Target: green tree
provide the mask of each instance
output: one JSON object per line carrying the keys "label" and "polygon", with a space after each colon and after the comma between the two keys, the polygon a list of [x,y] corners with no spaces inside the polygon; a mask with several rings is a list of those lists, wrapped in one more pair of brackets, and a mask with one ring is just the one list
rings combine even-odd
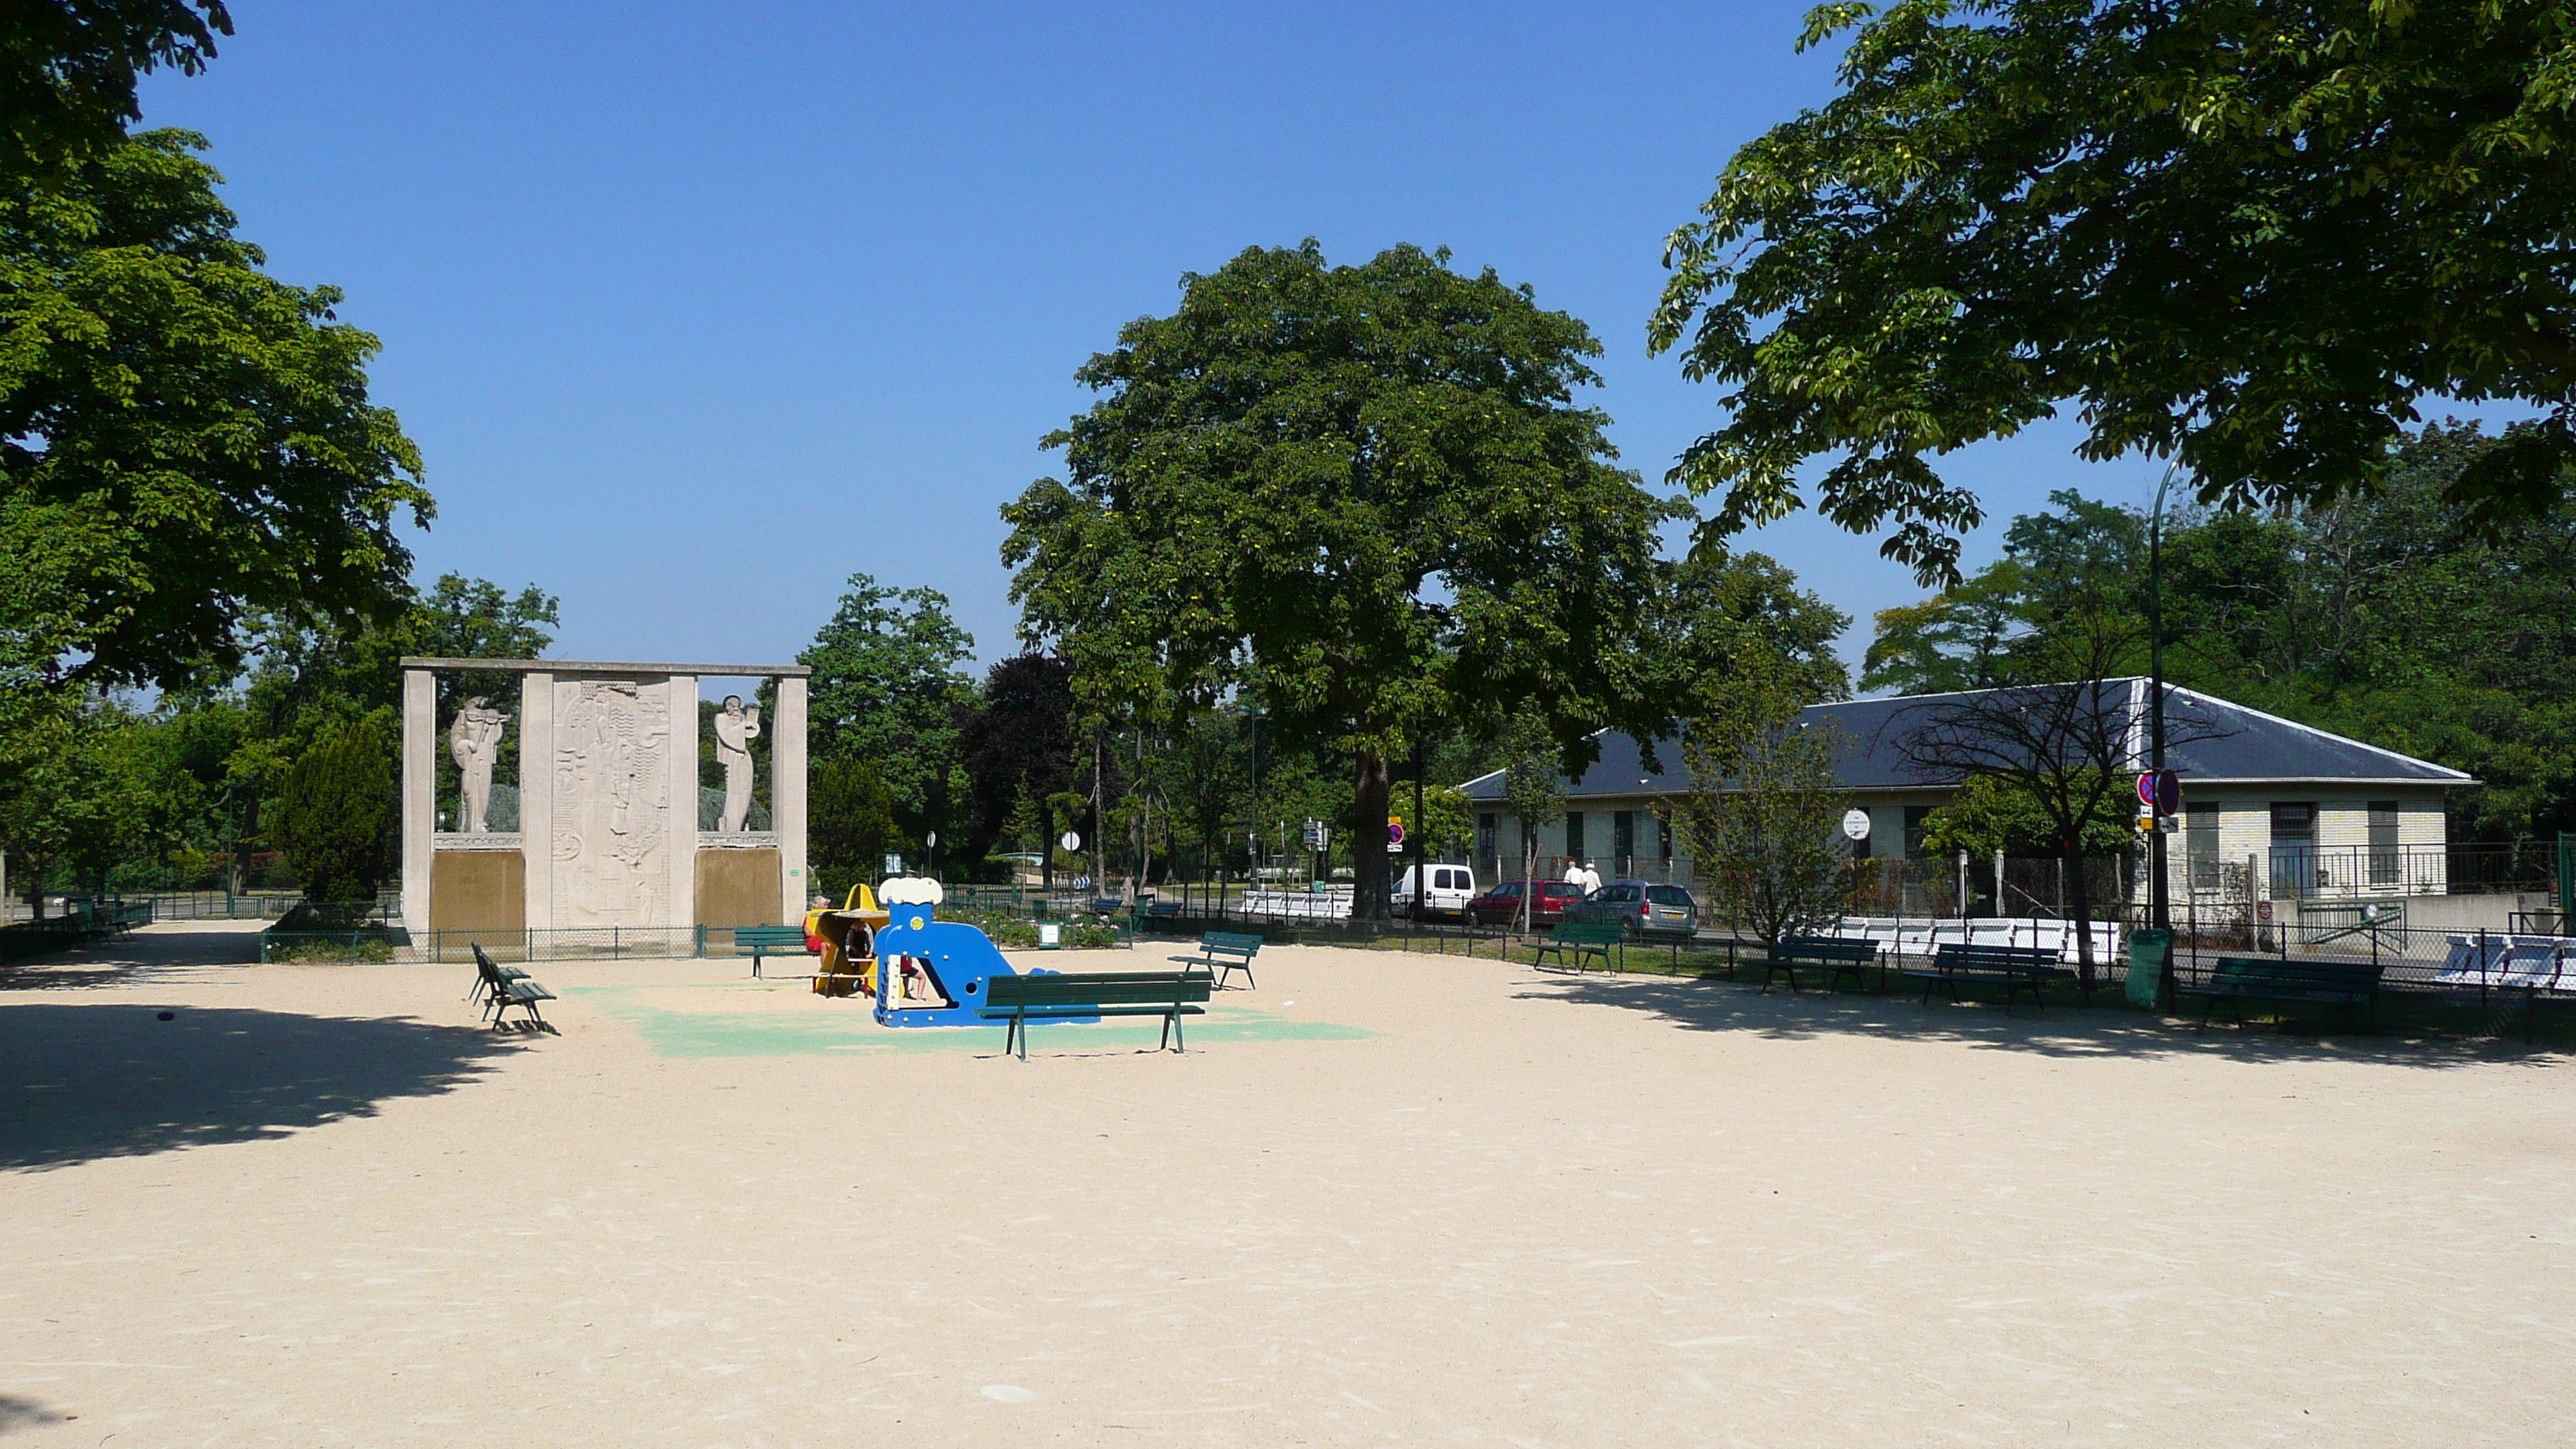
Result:
{"label": "green tree", "polygon": [[[2164,661],[2168,679],[2315,726],[2466,770],[2483,783],[2450,795],[2452,838],[2517,839],[2576,826],[2576,630],[2562,602],[2576,590],[2576,505],[2562,504],[2493,538],[2451,494],[2451,479],[2505,441],[2472,425],[2433,425],[2407,438],[2375,465],[2367,487],[2328,504],[2265,515],[2226,511],[2169,517],[2164,552]],[[1918,692],[2051,681],[2069,639],[2096,617],[2118,616],[2128,641],[2110,667],[2135,674],[2147,667],[2142,517],[2061,492],[2046,511],[2013,520],[2004,557],[1927,603],[1881,614],[1863,687]]]}
{"label": "green tree", "polygon": [[0,614],[0,656],[93,686],[231,678],[242,666],[246,617],[354,629],[400,613],[410,559],[395,530],[398,511],[424,526],[432,511],[417,451],[388,410],[368,402],[364,364],[380,345],[372,335],[333,320],[336,289],[291,287],[262,274],[260,250],[232,236],[234,217],[215,197],[216,173],[191,153],[205,144],[190,133],[155,130],[74,166],[60,189],[0,178]]}
{"label": "green tree", "polygon": [[[968,778],[968,822],[959,858],[969,862],[983,860],[998,839],[1012,841],[1015,849],[1042,851],[1042,879],[1052,887],[1054,849],[1044,843],[1059,834],[1043,820],[1044,801],[1071,790],[1074,773],[1071,670],[1063,661],[1045,655],[1027,654],[996,662],[987,672],[978,707],[965,717],[959,740],[960,762]],[[1005,821],[1015,818],[1025,802],[1040,818],[1035,839]]]}
{"label": "green tree", "polygon": [[1837,831],[1850,800],[1839,784],[1838,767],[1845,745],[1831,724],[1801,719],[1810,692],[1792,661],[1753,659],[1705,692],[1684,728],[1682,749],[1690,784],[1672,810],[1676,834],[1700,875],[1714,884],[1710,904],[1716,921],[1776,948],[1783,940],[1836,925],[1848,909],[1857,885],[1850,850]]}
{"label": "green tree", "polygon": [[1515,819],[1521,863],[1520,929],[1527,931],[1531,922],[1539,831],[1563,817],[1565,807],[1561,784],[1565,772],[1563,748],[1546,724],[1534,716],[1515,715],[1505,722],[1498,745],[1504,760],[1504,803]]}
{"label": "green tree", "polygon": [[[1297,249],[1247,250],[1211,275],[1187,277],[1177,313],[1134,321],[1076,377],[1105,396],[1046,443],[1066,450],[1070,480],[1040,479],[1002,512],[1012,531],[1002,550],[1030,638],[1059,642],[1082,693],[1102,710],[1201,706],[1236,688],[1262,705],[1281,752],[1319,745],[1353,762],[1346,839],[1383,828],[1391,760],[1440,725],[1525,711],[1547,722],[1563,747],[1588,755],[1593,728],[1619,722],[1651,735],[1663,725],[1650,658],[1627,646],[1653,587],[1654,528],[1677,513],[1616,466],[1601,412],[1574,404],[1601,347],[1577,319],[1537,307],[1528,289],[1450,271],[1446,255],[1397,246],[1362,266],[1331,267],[1312,240]],[[1358,853],[1354,910],[1369,919],[1387,914],[1390,880],[1385,852]]]}
{"label": "green tree", "polygon": [[872,761],[838,759],[819,762],[813,769],[810,805],[811,874],[816,890],[840,902],[855,883],[879,879],[883,857],[898,841],[891,796]]}
{"label": "green tree", "polygon": [[223,0],[14,0],[0,12],[0,175],[57,174],[67,164],[99,155],[123,139],[125,125],[141,117],[136,93],[138,75],[166,65],[192,76],[216,55],[215,34],[232,35],[231,20]]}
{"label": "green tree", "polygon": [[1643,647],[1672,668],[1671,691],[1676,698],[1692,699],[1753,661],[1790,671],[1790,686],[1813,702],[1846,698],[1850,692],[1849,674],[1835,647],[1852,619],[1811,592],[1798,588],[1795,574],[1764,553],[1730,551],[1721,544],[1708,544],[1663,569]]}
{"label": "green tree", "polygon": [[329,905],[371,903],[394,868],[394,830],[398,809],[395,762],[399,730],[391,711],[378,711],[358,720],[336,722],[324,730],[291,768],[269,817],[269,835],[293,865],[308,900]]}
{"label": "green tree", "polygon": [[973,681],[959,667],[971,658],[975,640],[952,621],[947,596],[932,588],[892,589],[863,573],[853,575],[834,615],[797,659],[813,669],[809,707],[816,759],[862,760],[872,764],[892,796],[898,818],[913,837],[952,823],[948,786],[959,755],[960,715],[976,702]]}
{"label": "green tree", "polygon": [[[2010,777],[1988,775],[1969,778],[1948,802],[1930,811],[1923,820],[1922,853],[1935,859],[1963,850],[1978,861],[2000,852],[2013,857],[2063,857],[2062,834],[2044,801]],[[2087,818],[2077,854],[2096,858],[2114,856],[2137,843],[2129,821],[2124,780],[2105,794],[2112,807]],[[2085,778],[2077,783],[2088,790],[2095,782]]]}
{"label": "green tree", "polygon": [[1682,349],[1686,375],[1723,385],[1727,424],[1688,447],[1672,475],[1695,493],[1718,493],[1717,533],[1755,526],[1801,508],[1807,460],[1832,458],[1814,489],[1824,516],[1854,532],[1889,531],[1881,550],[1937,585],[1956,580],[1959,532],[1982,521],[1978,500],[1935,470],[1931,458],[2080,407],[2088,459],[2142,453],[2181,460],[2206,505],[2325,504],[2360,485],[2427,396],[2531,402],[2549,418],[2445,482],[2446,496],[2484,526],[2546,510],[2576,449],[2576,271],[2564,241],[2576,208],[2575,0],[2371,5],[2358,0],[1903,0],[1884,9],[1844,0],[1811,11],[1801,49],[1848,34],[1838,96],[1747,143],[1728,163],[1699,220],[1673,233],[1651,346]]}

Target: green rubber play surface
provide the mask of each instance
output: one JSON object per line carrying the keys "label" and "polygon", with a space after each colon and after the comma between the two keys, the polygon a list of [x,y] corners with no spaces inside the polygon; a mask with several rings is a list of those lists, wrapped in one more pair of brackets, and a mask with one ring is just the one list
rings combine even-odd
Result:
{"label": "green rubber play surface", "polygon": [[[938,1052],[998,1054],[1004,1045],[1005,1027],[888,1028],[877,1025],[864,1002],[840,1001],[823,1010],[726,1010],[720,998],[697,994],[740,992],[738,985],[568,987],[562,994],[583,999],[634,1027],[655,1054],[668,1058],[717,1058]],[[1205,1016],[1185,1019],[1186,1040],[1191,1050],[1240,1043],[1361,1040],[1377,1034],[1358,1028],[1219,1002]],[[1163,1025],[1159,1018],[1083,1024],[1041,1023],[1033,1027],[1033,1053],[1148,1050],[1158,1045]]]}

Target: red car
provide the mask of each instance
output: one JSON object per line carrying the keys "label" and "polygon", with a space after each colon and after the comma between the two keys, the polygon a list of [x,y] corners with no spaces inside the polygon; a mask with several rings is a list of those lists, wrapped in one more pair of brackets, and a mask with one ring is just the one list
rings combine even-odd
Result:
{"label": "red car", "polygon": [[1536,892],[1530,901],[1529,925],[1533,927],[1552,927],[1561,923],[1566,908],[1583,899],[1584,891],[1574,884],[1555,881],[1503,882],[1470,900],[1465,907],[1469,918],[1479,925],[1500,925],[1519,922],[1524,887]]}

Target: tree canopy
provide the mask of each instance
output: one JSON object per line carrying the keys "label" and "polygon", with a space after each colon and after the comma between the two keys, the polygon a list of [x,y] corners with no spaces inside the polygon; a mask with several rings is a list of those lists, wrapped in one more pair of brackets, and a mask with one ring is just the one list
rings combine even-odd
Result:
{"label": "tree canopy", "polygon": [[[1212,274],[1186,276],[1177,312],[1133,321],[1076,375],[1102,398],[1045,442],[1066,451],[1068,479],[1041,478],[1002,511],[1012,530],[1003,550],[1031,642],[1055,642],[1075,670],[1076,690],[1102,708],[1157,710],[1206,703],[1241,688],[1264,704],[1282,747],[1323,744],[1356,761],[1353,832],[1383,828],[1389,761],[1442,721],[1533,710],[1573,752],[1602,723],[1632,724],[1650,738],[1665,726],[1627,638],[1653,586],[1654,528],[1676,513],[1617,466],[1600,411],[1575,404],[1601,348],[1583,324],[1493,275],[1461,276],[1438,254],[1400,245],[1359,266],[1331,266],[1312,240],[1297,248],[1249,249]],[[1389,884],[1383,852],[1359,852],[1357,910],[1382,914]]]}
{"label": "tree canopy", "polygon": [[2482,527],[2547,511],[2576,439],[2576,0],[2380,4],[2336,0],[1904,0],[1885,9],[1847,0],[1811,11],[1801,48],[1848,35],[1838,95],[1739,149],[1697,220],[1670,237],[1667,286],[1649,330],[1655,349],[1681,348],[1686,375],[1722,384],[1726,424],[1689,446],[1671,476],[1697,494],[1718,493],[1717,533],[1755,526],[1805,506],[1801,467],[1829,457],[1814,494],[1824,516],[1852,532],[1887,532],[1881,551],[1935,584],[1955,581],[1960,532],[1982,522],[1981,504],[1930,460],[1980,439],[2007,437],[2073,403],[2087,428],[2080,454],[2102,460],[2135,452],[2182,461],[2206,505],[2327,505],[2360,485],[2427,396],[2530,402],[2549,416],[2444,482],[2445,499]]}
{"label": "tree canopy", "polygon": [[15,176],[51,171],[106,151],[122,139],[124,126],[140,118],[138,76],[165,65],[193,75],[216,55],[215,34],[233,34],[225,0],[14,0],[0,11],[0,174]]}
{"label": "tree canopy", "polygon": [[[2449,482],[2505,441],[2472,425],[2432,425],[2408,437],[2371,469],[2368,488],[2323,505],[2267,515],[2200,511],[2167,520],[2164,548],[2164,670],[2171,681],[2469,772],[2485,783],[2450,795],[2454,838],[2507,839],[2576,828],[2576,637],[2564,601],[2576,591],[2576,504],[2563,503],[2500,539],[2486,537]],[[2064,648],[2089,617],[2125,618],[2125,644],[2107,666],[2118,674],[2146,671],[2146,518],[2063,491],[2048,510],[2013,521],[2003,557],[1939,596],[1878,615],[1862,687],[1913,693],[2062,680]]]}
{"label": "tree canopy", "polygon": [[891,796],[897,819],[916,836],[945,822],[951,800],[949,775],[958,763],[960,714],[974,702],[973,680],[960,668],[972,655],[975,640],[954,622],[946,595],[925,587],[897,590],[864,573],[852,575],[835,613],[797,660],[813,669],[809,707],[815,757],[869,762]]}
{"label": "tree canopy", "polygon": [[394,530],[399,511],[424,525],[433,511],[416,449],[388,410],[368,402],[364,364],[380,345],[372,335],[333,320],[336,289],[291,287],[263,275],[260,249],[236,239],[198,136],[157,130],[77,165],[59,190],[20,177],[0,183],[0,657],[13,672],[98,686],[171,684],[202,674],[229,679],[244,660],[243,620],[257,616],[348,629],[390,619],[404,605],[410,556]]}

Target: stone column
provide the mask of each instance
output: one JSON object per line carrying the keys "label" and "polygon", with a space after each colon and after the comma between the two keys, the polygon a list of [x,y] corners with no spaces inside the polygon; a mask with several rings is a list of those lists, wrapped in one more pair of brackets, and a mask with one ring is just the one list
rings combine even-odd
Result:
{"label": "stone column", "polygon": [[429,911],[436,825],[436,691],[434,675],[423,669],[407,669],[403,672],[401,793],[402,799],[401,881],[403,922],[410,932],[430,930]]}
{"label": "stone column", "polygon": [[808,680],[800,676],[781,676],[776,683],[776,733],[772,743],[772,816],[778,841],[781,873],[782,924],[801,923],[812,887],[807,871],[807,722]]}
{"label": "stone column", "polygon": [[555,791],[555,677],[551,672],[533,671],[522,675],[520,710],[521,786],[520,820],[525,898],[523,919],[530,930],[546,930],[554,926],[553,851]]}
{"label": "stone column", "polygon": [[696,676],[673,675],[667,681],[669,732],[666,761],[670,807],[668,822],[670,928],[687,931],[697,923],[694,895],[698,841],[700,684]]}

